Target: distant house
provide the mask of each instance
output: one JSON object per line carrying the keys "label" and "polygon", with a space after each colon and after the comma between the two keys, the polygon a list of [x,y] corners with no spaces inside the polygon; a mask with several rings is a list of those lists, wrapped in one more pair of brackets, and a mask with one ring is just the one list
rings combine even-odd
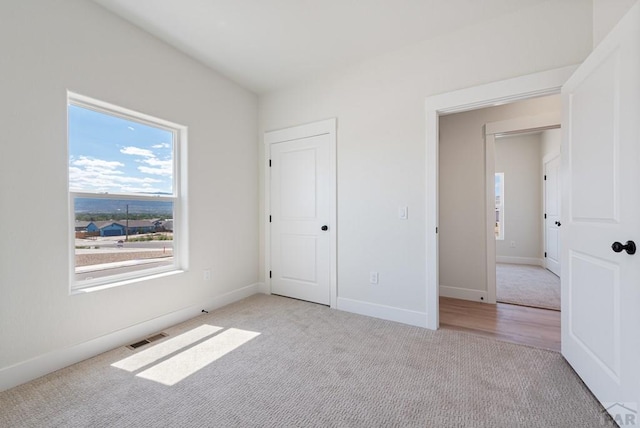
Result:
{"label": "distant house", "polygon": [[159,232],[163,231],[167,231],[172,232],[173,230],[173,220],[171,219],[156,219],[158,220],[153,220],[153,224],[154,224],[156,229],[155,230]]}
{"label": "distant house", "polygon": [[98,232],[99,230],[98,226],[93,222],[91,221],[77,221],[76,219],[75,226],[75,231],[78,232]]}
{"label": "distant house", "polygon": [[111,236],[122,236],[127,235],[127,226],[128,228],[128,235],[132,235],[146,233],[151,233],[156,231],[156,227],[152,221],[148,220],[129,220],[127,225],[127,221],[115,221],[111,220],[104,222],[99,222],[98,227],[100,232],[100,236],[106,237]]}
{"label": "distant house", "polygon": [[100,232],[100,236],[104,237],[113,236],[121,236],[126,235],[126,226],[112,221],[107,222],[102,222],[99,228]]}
{"label": "distant house", "polygon": [[151,220],[129,220],[128,224],[129,230],[129,234],[151,233],[156,231],[156,227]]}
{"label": "distant house", "polygon": [[78,232],[86,231],[87,229],[87,227],[90,222],[76,220],[75,223],[75,231]]}

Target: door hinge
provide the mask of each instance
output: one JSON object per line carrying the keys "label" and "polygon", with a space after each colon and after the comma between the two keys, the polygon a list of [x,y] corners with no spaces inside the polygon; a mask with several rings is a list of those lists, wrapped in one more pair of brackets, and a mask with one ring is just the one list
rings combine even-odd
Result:
{"label": "door hinge", "polygon": [[547,255],[547,252],[544,252],[544,256],[546,259]]}
{"label": "door hinge", "polygon": [[435,228],[435,232],[437,235],[438,231],[438,227]]}
{"label": "door hinge", "polygon": [[269,167],[271,167],[272,166],[271,159],[269,159]]}
{"label": "door hinge", "polygon": [[547,178],[547,175],[544,175],[544,179],[546,182]]}
{"label": "door hinge", "polygon": [[270,271],[269,274],[269,278],[272,278],[272,271]]}
{"label": "door hinge", "polygon": [[547,214],[545,212],[544,217],[545,220],[547,218]]}
{"label": "door hinge", "polygon": [[270,214],[269,219],[270,224],[272,221],[272,217]]}

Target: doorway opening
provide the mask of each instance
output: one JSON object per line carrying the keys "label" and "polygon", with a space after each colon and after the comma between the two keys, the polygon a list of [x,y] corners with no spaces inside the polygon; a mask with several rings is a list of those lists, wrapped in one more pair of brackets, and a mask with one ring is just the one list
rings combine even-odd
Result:
{"label": "doorway opening", "polygon": [[[548,152],[559,153],[560,137],[551,129],[560,126],[561,104],[558,94],[443,116],[439,121],[439,207],[440,301],[443,325],[477,331],[540,347],[560,349],[560,315],[510,306],[513,302],[523,306],[541,306],[534,303],[546,295],[552,306],[559,303],[560,281],[552,274],[554,287],[545,287],[545,282],[538,280],[544,275],[543,202],[543,158]],[[542,137],[547,132],[557,135],[557,139],[548,138],[543,148]],[[469,301],[464,303],[453,299]]]}
{"label": "doorway opening", "polygon": [[[496,235],[495,246],[487,245],[487,252],[495,252],[495,265],[488,264],[487,269],[496,269],[495,284],[489,281],[487,285],[489,290],[495,287],[496,302],[560,311],[560,272],[559,251],[560,203],[559,174],[561,137],[559,114],[546,114],[487,124],[485,128],[487,157],[495,160],[493,166],[487,162],[487,174],[493,168],[496,172],[497,182],[495,194],[496,214],[498,220],[495,227],[500,233]],[[555,109],[560,110],[561,102],[557,97]]]}
{"label": "doorway opening", "polygon": [[[428,97],[425,102],[426,116],[426,212],[427,256],[425,265],[427,282],[426,287],[426,326],[431,329],[438,329],[440,324],[440,302],[439,241],[439,228],[440,216],[438,186],[439,175],[438,171],[439,147],[439,120],[441,116],[520,101],[559,93],[562,86],[575,70],[575,65],[515,78]],[[484,237],[484,245],[488,242],[488,235],[494,239],[494,232],[492,227]],[[482,282],[486,281],[486,275],[478,280]],[[479,297],[484,297],[481,292]],[[484,195],[484,189],[480,190]]]}

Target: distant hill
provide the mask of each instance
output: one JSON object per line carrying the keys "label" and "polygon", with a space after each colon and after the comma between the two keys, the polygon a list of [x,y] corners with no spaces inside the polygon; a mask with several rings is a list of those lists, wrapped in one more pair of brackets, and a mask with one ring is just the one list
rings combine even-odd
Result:
{"label": "distant hill", "polygon": [[128,211],[130,215],[148,214],[157,217],[172,217],[173,211],[173,203],[164,201],[146,201],[110,199],[75,198],[75,214],[112,214],[115,216],[120,217],[126,213],[128,204]]}

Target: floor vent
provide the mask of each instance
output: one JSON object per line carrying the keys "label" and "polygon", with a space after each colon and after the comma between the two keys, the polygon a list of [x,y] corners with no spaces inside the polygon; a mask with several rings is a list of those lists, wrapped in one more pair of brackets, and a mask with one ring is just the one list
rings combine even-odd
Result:
{"label": "floor vent", "polygon": [[162,332],[145,339],[148,340],[146,341],[152,342],[156,341],[168,336],[166,333]]}
{"label": "floor vent", "polygon": [[166,333],[162,332],[157,334],[156,334],[140,341],[134,343],[127,346],[127,348],[132,349],[136,349],[143,346],[155,341],[156,341],[168,336]]}

